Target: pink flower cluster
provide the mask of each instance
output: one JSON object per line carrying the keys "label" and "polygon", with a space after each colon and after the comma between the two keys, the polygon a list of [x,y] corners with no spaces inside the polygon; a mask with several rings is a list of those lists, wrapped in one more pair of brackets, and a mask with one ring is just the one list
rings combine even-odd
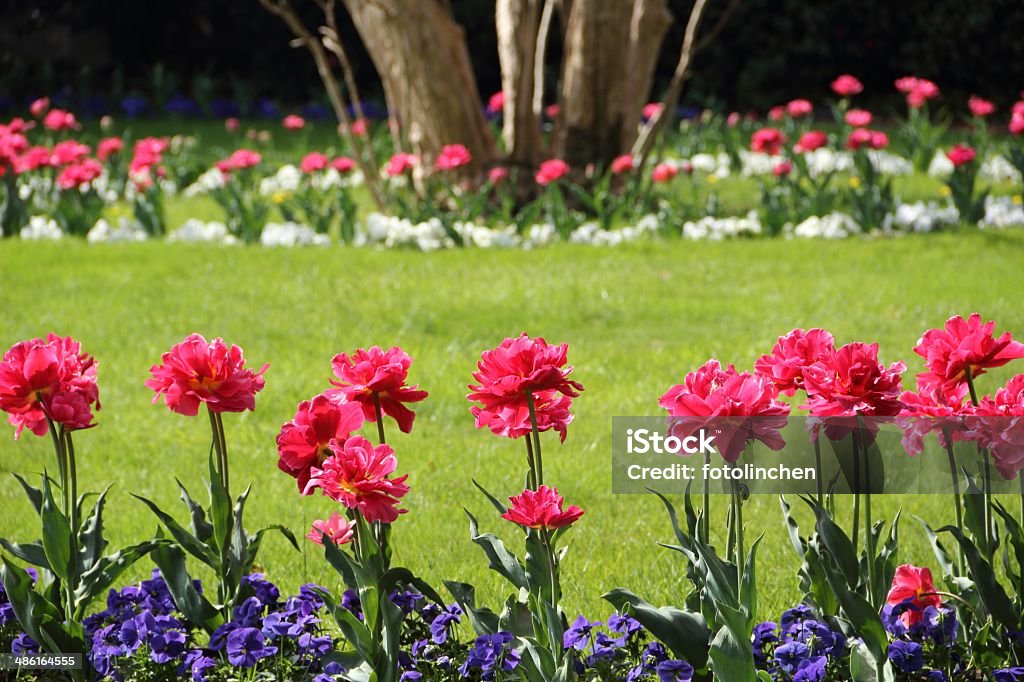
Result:
{"label": "pink flower cluster", "polygon": [[937,85],[932,81],[927,79],[910,76],[898,78],[895,82],[895,86],[898,91],[906,95],[906,99],[908,106],[914,109],[918,109],[922,107],[930,100],[936,98],[940,95],[940,91]]}
{"label": "pink flower cluster", "polygon": [[[391,447],[383,442],[376,446],[356,433],[367,422],[377,422],[379,407],[386,414],[395,418],[403,432],[411,431],[414,415],[403,403],[424,401],[428,393],[406,385],[411,358],[397,346],[386,351],[377,346],[368,349],[359,349],[350,355],[345,353],[335,356],[333,363],[339,381],[331,381],[336,387],[299,404],[296,415],[282,427],[277,439],[279,469],[296,479],[300,493],[307,495],[318,489],[326,496],[352,510],[357,510],[369,522],[393,523],[404,510],[399,508],[400,500],[408,493],[407,476],[391,477],[397,467],[397,460]],[[332,516],[329,520],[316,522],[308,538],[317,542],[324,532],[338,545],[351,540],[353,528],[346,520]]]}
{"label": "pink flower cluster", "polygon": [[82,351],[80,343],[69,337],[61,337],[51,333],[44,339],[33,339],[16,344],[6,352],[0,365],[0,409],[7,413],[9,422],[16,428],[15,440],[25,427],[39,437],[48,433],[48,419],[66,430],[78,430],[93,427],[93,407],[100,409],[98,390],[96,379],[96,363],[92,356]]}
{"label": "pink flower cluster", "polygon": [[262,156],[258,152],[248,149],[242,148],[233,152],[228,158],[217,161],[214,165],[222,174],[226,178],[233,172],[252,168],[260,164],[262,160]]}
{"label": "pink flower cluster", "polygon": [[568,344],[550,345],[542,338],[532,338],[524,333],[520,337],[507,338],[496,348],[483,353],[473,377],[478,384],[468,386],[471,392],[467,397],[471,401],[479,403],[471,408],[478,428],[488,428],[495,434],[510,438],[518,438],[531,432],[530,403],[532,399],[538,431],[556,430],[564,442],[568,425],[573,419],[570,409],[572,399],[579,396],[583,388],[581,384],[568,378],[574,368],[567,364]]}

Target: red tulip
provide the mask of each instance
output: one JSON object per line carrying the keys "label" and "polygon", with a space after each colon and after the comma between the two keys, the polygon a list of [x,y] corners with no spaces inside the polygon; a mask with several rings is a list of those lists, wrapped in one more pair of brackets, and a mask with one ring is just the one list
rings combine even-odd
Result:
{"label": "red tulip", "polygon": [[47,417],[70,431],[92,427],[92,406],[100,410],[96,373],[96,363],[92,356],[83,352],[79,343],[70,337],[61,337],[51,333],[44,339],[34,339],[17,343],[6,352],[0,365],[0,409],[8,414],[8,421],[16,428],[15,439],[19,438],[23,429],[27,428],[39,437],[48,433]]}
{"label": "red tulip", "polygon": [[551,159],[541,163],[538,171],[535,177],[536,183],[544,186],[557,181],[569,173],[570,169],[569,165],[565,162],[559,159]]}
{"label": "red tulip", "polygon": [[334,544],[339,546],[350,543],[354,537],[355,525],[335,510],[328,520],[317,520],[313,522],[311,530],[306,536],[312,542],[322,545],[325,536]]}
{"label": "red tulip", "polygon": [[409,486],[405,484],[408,475],[390,478],[398,465],[391,446],[384,444],[375,446],[363,436],[353,436],[341,443],[335,440],[329,443],[330,454],[320,467],[313,467],[305,490],[306,494],[318,487],[325,495],[349,508],[358,510],[369,523],[379,522],[392,523],[406,510],[397,508],[400,501],[409,491]]}
{"label": "red tulip", "polygon": [[616,157],[612,162],[610,166],[610,169],[613,175],[620,175],[631,172],[635,169],[635,165],[633,157],[627,154]]}
{"label": "red tulip", "polygon": [[861,109],[852,109],[847,111],[844,118],[845,122],[852,127],[857,128],[867,127],[873,121],[873,115],[869,111]]}
{"label": "red tulip", "polygon": [[152,402],[157,402],[162,395],[169,410],[188,416],[196,416],[201,404],[205,404],[210,411],[216,413],[255,410],[255,395],[264,388],[263,374],[270,365],[266,364],[256,373],[246,367],[243,350],[235,345],[229,346],[219,337],[209,342],[199,334],[193,333],[161,356],[161,364],[152,366],[150,370],[152,377],[144,384],[156,393]]}
{"label": "red tulip", "polygon": [[858,94],[863,91],[863,84],[855,77],[847,73],[836,78],[831,85],[832,90],[840,97],[849,97]]}
{"label": "red tulip", "polygon": [[976,152],[973,148],[963,145],[958,144],[953,146],[950,150],[946,152],[946,155],[954,167],[960,167],[969,164],[975,160]]}
{"label": "red tulip", "polygon": [[810,152],[823,147],[827,145],[828,139],[827,134],[821,131],[812,130],[804,133],[799,139],[797,143],[794,147],[794,151],[798,153],[803,153]]}
{"label": "red tulip", "polygon": [[277,438],[278,468],[296,479],[300,492],[305,490],[313,467],[320,467],[330,454],[329,444],[333,441],[341,444],[364,424],[363,410],[359,403],[341,403],[324,395],[318,395],[311,400],[300,403],[293,419],[283,425]]}
{"label": "red tulip", "polygon": [[966,321],[960,316],[951,317],[942,328],[929,330],[924,333],[913,350],[924,359],[929,371],[919,376],[919,380],[941,391],[943,395],[953,395],[966,385],[966,372],[970,370],[972,378],[984,374],[987,370],[1003,366],[1012,360],[1024,357],[1024,344],[1014,341],[1010,333],[1005,333],[997,338],[993,336],[994,322],[982,323],[980,313],[974,313]]}
{"label": "red tulip", "polygon": [[795,118],[801,118],[810,115],[813,111],[813,105],[809,100],[803,99],[796,99],[787,103],[786,110],[790,117]]}
{"label": "red tulip", "polygon": [[1024,375],[1017,375],[1010,380],[1005,387],[999,389],[994,398],[986,396],[980,402],[979,406],[973,410],[973,415],[967,418],[969,432],[968,437],[990,451],[996,468],[1002,477],[1008,480],[1015,478],[1024,467]]}
{"label": "red tulip", "polygon": [[511,505],[501,517],[526,528],[553,530],[573,525],[585,512],[577,506],[573,505],[563,510],[564,499],[555,488],[542,485],[535,491],[526,488],[520,495],[509,498]]}
{"label": "red tulip", "polygon": [[679,172],[679,168],[674,164],[666,162],[658,163],[652,170],[651,178],[654,183],[661,184],[669,182],[677,176]]}
{"label": "red tulip", "polygon": [[901,614],[900,619],[908,628],[920,622],[924,609],[929,606],[940,607],[942,602],[940,595],[936,594],[931,571],[926,567],[921,568],[908,564],[897,566],[890,591],[887,596],[887,604],[894,605],[909,603],[912,607]]}
{"label": "red tulip", "polygon": [[550,345],[542,338],[532,339],[524,333],[519,337],[507,338],[495,349],[483,352],[473,377],[479,383],[469,386],[471,392],[466,398],[481,404],[471,407],[478,428],[488,427],[496,434],[515,439],[531,432],[529,400],[532,395],[539,431],[556,430],[564,442],[572,416],[569,411],[572,398],[578,397],[583,388],[578,382],[567,379],[574,367],[566,365],[568,344]]}
{"label": "red tulip", "polygon": [[878,361],[878,344],[867,344],[855,342],[843,346],[827,357],[805,368],[803,372],[804,388],[808,395],[808,401],[802,407],[811,411],[813,416],[842,417],[868,416],[885,417],[898,415],[903,407],[900,397],[902,391],[900,374],[907,368],[903,362],[895,362],[887,368]]}
{"label": "red tulip", "polygon": [[386,351],[375,345],[368,349],[358,349],[350,356],[345,353],[337,354],[331,362],[337,380],[330,381],[336,388],[325,392],[330,397],[360,404],[364,418],[370,422],[377,422],[376,406],[379,401],[382,413],[395,419],[401,431],[408,434],[411,430],[416,415],[405,404],[423,401],[428,395],[427,391],[419,390],[418,385],[406,386],[412,359],[402,348],[392,347]]}
{"label": "red tulip", "polygon": [[803,373],[805,369],[816,362],[827,361],[835,351],[833,335],[826,330],[814,328],[807,331],[797,328],[778,338],[770,353],[760,357],[755,364],[755,371],[770,378],[779,392],[792,396],[798,390],[803,389]]}
{"label": "red tulip", "polygon": [[282,126],[287,130],[300,130],[304,128],[307,122],[300,116],[292,114],[294,115],[286,115],[282,121]]}
{"label": "red tulip", "polygon": [[417,156],[412,154],[400,152],[393,155],[389,160],[385,167],[385,172],[390,176],[394,177],[402,175],[413,170],[419,160]]}

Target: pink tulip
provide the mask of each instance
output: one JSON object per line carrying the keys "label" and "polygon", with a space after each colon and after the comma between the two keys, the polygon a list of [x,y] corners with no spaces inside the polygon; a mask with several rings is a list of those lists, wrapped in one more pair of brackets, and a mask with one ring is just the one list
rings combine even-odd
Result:
{"label": "pink tulip", "polygon": [[501,517],[526,528],[552,530],[570,526],[578,520],[585,512],[577,506],[573,505],[563,510],[564,499],[555,489],[542,484],[537,490],[525,489],[520,495],[509,498],[511,505]]}
{"label": "pink tulip", "polygon": [[53,153],[50,164],[54,166],[62,166],[76,163],[87,157],[91,150],[90,146],[80,143],[75,140],[64,140],[56,144],[53,149]]}
{"label": "pink tulip", "polygon": [[346,174],[350,172],[355,168],[355,161],[349,157],[341,156],[331,160],[331,167],[333,168],[342,174]]}
{"label": "pink tulip", "polygon": [[972,148],[968,146],[957,144],[947,151],[946,155],[954,167],[959,167],[964,166],[973,162],[976,156],[976,151]]}
{"label": "pink tulip", "polygon": [[760,129],[754,132],[751,138],[751,151],[772,155],[778,155],[786,139],[780,129],[768,127]]}
{"label": "pink tulip", "polygon": [[270,365],[266,364],[256,373],[246,367],[243,350],[235,345],[229,346],[219,337],[209,342],[201,334],[193,333],[161,356],[161,364],[151,366],[151,377],[144,384],[155,392],[154,403],[162,396],[166,405],[171,411],[188,416],[196,416],[201,403],[214,413],[251,411],[255,409],[255,395],[264,388],[263,374]]}
{"label": "pink tulip", "polygon": [[412,154],[399,152],[393,155],[389,160],[385,167],[385,171],[389,176],[396,177],[412,171],[419,160],[417,156]]}
{"label": "pink tulip", "polygon": [[59,132],[76,129],[80,127],[73,113],[57,109],[51,109],[46,114],[43,120],[43,126],[48,130]]}
{"label": "pink tulip", "polygon": [[392,523],[406,510],[397,508],[400,501],[409,491],[406,475],[390,478],[397,467],[397,461],[391,446],[384,444],[375,446],[363,436],[353,436],[341,443],[332,440],[328,446],[330,453],[321,467],[313,467],[305,491],[306,495],[315,488],[319,488],[323,494],[351,509],[358,510],[368,522]]}
{"label": "pink tulip", "polygon": [[91,158],[87,158],[62,168],[55,181],[58,188],[65,191],[79,188],[95,180],[101,176],[103,171],[102,165],[96,160]]}
{"label": "pink tulip", "polygon": [[37,119],[43,116],[49,108],[50,104],[50,100],[46,97],[42,97],[34,100],[29,107],[30,114]]}
{"label": "pink tulip", "polygon": [[304,128],[307,122],[300,116],[292,114],[292,115],[286,115],[282,121],[283,128],[287,130],[300,130]]}
{"label": "pink tulip", "polygon": [[755,371],[770,378],[779,392],[792,397],[797,390],[803,390],[803,373],[806,368],[820,361],[827,361],[835,351],[833,335],[826,330],[814,328],[807,331],[797,328],[780,337],[769,354],[762,355],[755,364]]}
{"label": "pink tulip", "polygon": [[979,313],[974,313],[966,320],[960,316],[949,317],[943,328],[929,330],[924,333],[913,350],[925,360],[928,370],[918,378],[945,396],[954,395],[966,385],[966,372],[970,371],[972,379],[991,369],[1002,367],[1012,360],[1024,357],[1024,344],[1014,341],[1010,333],[1006,332],[997,338],[993,334],[995,322],[991,321],[983,324]]}
{"label": "pink tulip", "polygon": [[355,532],[355,524],[351,523],[343,516],[334,510],[328,520],[317,520],[312,523],[312,529],[305,537],[316,544],[322,545],[325,536],[335,545],[340,546],[351,542]]}
{"label": "pink tulip", "polygon": [[852,109],[846,112],[844,119],[847,124],[855,128],[861,128],[866,127],[871,124],[873,117],[870,111],[859,109]]}
{"label": "pink tulip", "polygon": [[795,99],[786,104],[786,111],[791,118],[801,118],[810,115],[813,111],[813,105],[809,100],[803,99]]}
{"label": "pink tulip", "polygon": [[987,117],[995,112],[995,105],[990,101],[977,96],[971,96],[968,100],[968,108],[973,116],[981,118]]}
{"label": "pink tulip", "polygon": [[364,424],[363,408],[357,403],[343,403],[324,395],[318,395],[311,400],[300,403],[293,419],[283,425],[277,437],[278,468],[296,479],[300,493],[305,490],[313,467],[320,467],[331,453],[328,446],[332,440],[341,444]]}
{"label": "pink tulip", "polygon": [[69,430],[88,428],[92,426],[92,406],[100,410],[95,359],[82,351],[80,343],[69,337],[61,337],[51,333],[44,340],[38,338],[17,343],[6,352],[0,365],[0,409],[8,414],[8,421],[16,428],[15,439],[19,438],[23,429],[27,428],[37,436],[45,436],[48,432],[47,417]]}
{"label": "pink tulip", "polygon": [[538,171],[535,177],[536,183],[544,186],[557,181],[569,173],[570,169],[569,165],[560,159],[551,159],[541,163]]}
{"label": "pink tulip", "polygon": [[492,168],[488,172],[488,180],[493,185],[497,185],[508,179],[509,173],[507,169],[501,166]]}
{"label": "pink tulip", "polygon": [[382,413],[395,419],[401,431],[407,434],[412,430],[415,415],[405,404],[421,402],[428,396],[427,392],[419,389],[417,385],[407,386],[408,372],[412,362],[411,357],[399,347],[392,347],[386,351],[375,345],[368,349],[358,349],[350,356],[345,353],[337,354],[332,361],[333,371],[338,380],[330,380],[336,388],[325,392],[329,397],[359,404],[362,408],[365,419],[370,422],[377,422],[376,406],[379,401]]}
{"label": "pink tulip", "polygon": [[794,147],[794,151],[798,153],[803,153],[810,152],[823,147],[827,145],[828,141],[827,134],[821,131],[812,130],[804,133],[799,139],[797,143]]}
{"label": "pink tulip", "polygon": [[825,358],[803,369],[804,388],[808,396],[807,402],[801,406],[815,416],[847,417],[864,416],[888,417],[898,415],[904,407],[900,399],[902,391],[900,374],[907,369],[903,362],[895,362],[887,368],[877,360],[878,345],[855,342],[843,346]]}
{"label": "pink tulip", "polygon": [[634,158],[630,155],[627,154],[616,157],[611,163],[610,168],[612,175],[620,175],[632,172],[635,168]]}
{"label": "pink tulip", "polygon": [[760,441],[776,452],[786,445],[779,431],[786,426],[790,406],[776,399],[777,392],[770,377],[748,372],[737,372],[732,364],[723,370],[718,360],[713,359],[685,377],[684,383],[670,388],[658,402],[670,414],[670,434],[681,439],[695,434],[700,430],[709,428],[715,432],[715,443],[719,453],[728,463],[735,463],[751,441]]}
{"label": "pink tulip", "polygon": [[1017,375],[1010,380],[1005,387],[999,389],[994,398],[986,396],[980,402],[979,406],[973,410],[973,415],[967,418],[969,431],[968,438],[977,442],[979,446],[990,451],[996,468],[1002,477],[1008,480],[1016,478],[1024,467],[1024,375]]}
{"label": "pink tulip", "polygon": [[447,171],[456,169],[469,164],[472,160],[471,154],[465,146],[460,144],[453,144],[444,146],[435,161],[435,169],[439,171]]}
{"label": "pink tulip", "polygon": [[487,114],[496,115],[502,112],[504,107],[505,97],[503,91],[498,91],[491,95],[486,106]]}
{"label": "pink tulip", "polygon": [[663,104],[659,102],[652,102],[643,106],[642,111],[642,118],[646,121],[650,120],[657,116],[662,110]]}
{"label": "pink tulip", "polygon": [[847,73],[836,78],[831,84],[832,91],[841,97],[849,97],[858,94],[863,91],[863,84],[855,77]]}
{"label": "pink tulip", "polygon": [[897,567],[890,590],[886,598],[887,604],[895,606],[907,602],[912,606],[901,614],[900,618],[904,625],[909,628],[921,621],[923,610],[929,606],[938,607],[942,605],[942,598],[937,594],[930,569],[917,567],[909,564],[905,564]]}
{"label": "pink tulip", "polygon": [[230,133],[235,133],[240,129],[241,123],[239,119],[235,117],[230,117],[225,119],[224,124],[225,130]]}
{"label": "pink tulip", "polygon": [[668,162],[663,162],[658,164],[652,169],[651,178],[654,183],[661,184],[668,183],[678,175],[680,169],[675,165]]}
{"label": "pink tulip", "polygon": [[300,170],[307,175],[325,169],[328,165],[328,160],[326,156],[319,152],[311,152],[302,158],[300,165]]}
{"label": "pink tulip", "polygon": [[775,165],[772,170],[773,174],[778,178],[787,177],[792,173],[792,164],[789,160],[784,160]]}
{"label": "pink tulip", "polygon": [[473,377],[479,383],[468,386],[471,392],[467,397],[470,401],[480,403],[471,408],[478,428],[489,427],[495,434],[515,439],[531,432],[529,401],[532,395],[539,431],[556,430],[564,442],[572,416],[569,411],[572,398],[578,397],[583,388],[581,384],[568,378],[574,367],[567,365],[568,344],[550,345],[542,338],[532,339],[524,333],[519,337],[507,338],[495,349],[483,352]]}
{"label": "pink tulip", "polygon": [[119,153],[123,150],[124,144],[122,139],[117,137],[109,137],[101,140],[97,145],[97,156],[101,161],[105,161],[114,155]]}

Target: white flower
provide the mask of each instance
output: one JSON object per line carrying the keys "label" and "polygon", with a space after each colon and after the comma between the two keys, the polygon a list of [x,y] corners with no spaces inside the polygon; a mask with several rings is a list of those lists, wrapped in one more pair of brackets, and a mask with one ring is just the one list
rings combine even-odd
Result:
{"label": "white flower", "polygon": [[928,174],[934,177],[944,178],[950,175],[953,171],[954,167],[952,163],[943,151],[939,150],[935,154],[930,163],[928,169]]}
{"label": "white flower", "polygon": [[192,197],[202,195],[223,187],[225,183],[224,176],[218,168],[214,167],[209,169],[199,176],[194,183],[185,188],[182,194],[186,197]]}
{"label": "white flower", "polygon": [[260,242],[264,246],[280,246],[291,247],[312,245],[325,246],[330,244],[330,238],[326,235],[317,233],[309,226],[292,222],[284,223],[269,223],[265,225],[261,234]]}
{"label": "white flower", "polygon": [[916,202],[912,204],[899,204],[892,218],[891,224],[898,228],[915,232],[929,232],[944,226],[955,225],[959,219],[958,212],[954,206],[939,207],[935,202]]}
{"label": "white flower", "polygon": [[63,233],[57,222],[44,216],[32,216],[27,224],[20,231],[21,238],[27,240],[58,240],[63,237]]}
{"label": "white flower", "polygon": [[1021,174],[1006,157],[997,154],[984,162],[979,171],[979,176],[983,179],[993,183],[1006,182],[1016,184],[1020,184],[1022,180]]}
{"label": "white flower", "polygon": [[547,245],[553,242],[557,239],[557,233],[554,225],[549,223],[540,223],[529,226],[526,237],[523,243],[523,248],[530,249]]}
{"label": "white flower", "polygon": [[108,221],[100,218],[87,235],[87,241],[91,243],[128,241],[135,242],[144,241],[149,237],[141,224],[125,217],[121,217],[116,228],[110,225]]}
{"label": "white flower", "polygon": [[793,227],[787,229],[787,232],[793,236],[802,238],[842,239],[852,234],[861,232],[862,228],[851,216],[840,212],[833,212],[823,216],[812,216]]}
{"label": "white flower", "polygon": [[274,175],[263,179],[260,182],[259,190],[261,194],[267,196],[272,195],[278,192],[293,192],[298,189],[302,180],[303,174],[299,168],[291,164],[287,164],[280,167]]}
{"label": "white flower", "polygon": [[168,241],[175,242],[213,242],[227,244],[237,243],[237,239],[229,233],[227,227],[224,223],[212,221],[207,223],[196,219],[191,219],[168,236]]}
{"label": "white flower", "polygon": [[983,228],[1003,228],[1013,226],[1024,226],[1024,207],[1009,197],[994,197],[988,196],[985,202],[985,215],[978,225]]}
{"label": "white flower", "polygon": [[697,221],[689,221],[683,224],[682,237],[693,240],[707,240],[718,241],[728,238],[746,235],[755,235],[760,234],[762,229],[758,215],[754,210],[743,217],[726,217],[722,218],[707,216]]}

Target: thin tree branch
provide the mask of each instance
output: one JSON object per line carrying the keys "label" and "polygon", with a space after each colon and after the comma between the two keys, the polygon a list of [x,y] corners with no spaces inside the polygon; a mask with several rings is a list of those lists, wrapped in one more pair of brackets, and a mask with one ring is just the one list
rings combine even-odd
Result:
{"label": "thin tree branch", "polygon": [[534,63],[534,77],[533,110],[539,122],[543,112],[544,80],[544,71],[547,42],[555,6],[555,0],[545,0],[541,15],[536,43]]}
{"label": "thin tree branch", "polygon": [[[258,0],[261,6],[281,19],[296,37],[292,44],[306,47],[312,56],[337,118],[343,127],[343,135],[355,153],[356,161],[364,176],[364,180],[378,208],[384,210],[384,203],[377,187],[377,170],[370,151],[368,162],[364,155],[362,144],[353,133],[344,97],[339,88],[332,72],[323,44],[309,31],[295,12],[289,0]],[[321,5],[322,9],[331,0],[327,0]]]}
{"label": "thin tree branch", "polygon": [[695,55],[702,51],[712,43],[724,29],[732,15],[743,0],[731,0],[714,26],[709,30],[693,48],[692,55]]}
{"label": "thin tree branch", "polygon": [[671,119],[680,98],[683,86],[689,74],[689,69],[693,55],[695,40],[708,0],[696,0],[691,12],[685,31],[679,60],[659,110],[642,128],[634,144],[631,152],[634,157],[639,157],[638,165],[641,167],[645,164],[650,153],[667,120]]}

